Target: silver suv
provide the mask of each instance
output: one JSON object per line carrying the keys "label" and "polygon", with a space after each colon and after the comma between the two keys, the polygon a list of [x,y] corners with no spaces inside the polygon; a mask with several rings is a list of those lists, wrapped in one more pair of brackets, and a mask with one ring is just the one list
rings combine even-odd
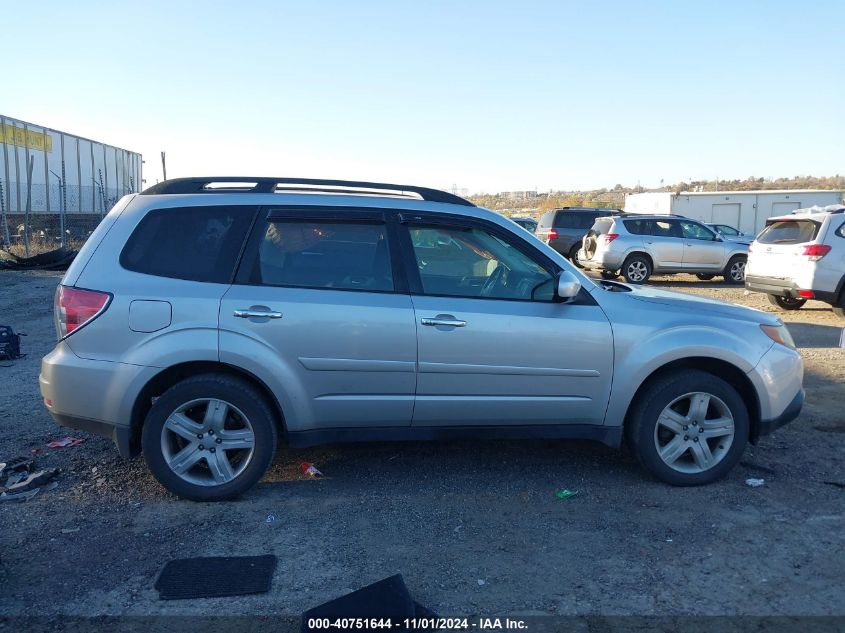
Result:
{"label": "silver suv", "polygon": [[255,485],[272,461],[279,438],[296,447],[332,442],[472,438],[589,438],[617,447],[625,436],[642,464],[657,477],[677,486],[703,484],[723,475],[739,461],[745,445],[797,416],[803,403],[802,362],[783,323],[774,315],[722,303],[612,282],[597,283],[582,275],[560,254],[499,215],[447,193],[419,187],[337,181],[256,178],[174,179],[120,200],[89,239],[58,287],[54,307],[59,343],[42,361],[40,384],[45,405],[58,423],[112,438],[124,457],[142,453],[155,478],[179,496],[200,500],[228,499]]}
{"label": "silver suv", "polygon": [[728,283],[743,284],[748,244],[724,240],[715,232],[700,222],[678,216],[625,214],[598,219],[585,237],[578,255],[580,264],[586,269],[599,271],[607,279],[615,278],[621,272],[627,282],[637,284],[645,283],[652,274],[693,273],[704,281],[721,274]]}
{"label": "silver suv", "polygon": [[799,309],[811,298],[831,304],[835,314],[845,318],[845,205],[831,206],[797,210],[790,215],[767,219],[766,227],[751,245],[745,284],[748,290],[766,293],[770,302],[785,310]]}

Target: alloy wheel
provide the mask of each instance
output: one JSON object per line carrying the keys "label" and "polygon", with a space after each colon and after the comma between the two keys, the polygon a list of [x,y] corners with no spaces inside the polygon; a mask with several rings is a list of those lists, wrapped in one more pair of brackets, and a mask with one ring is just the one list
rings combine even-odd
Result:
{"label": "alloy wheel", "polygon": [[732,264],[729,272],[730,276],[734,281],[739,282],[744,281],[745,276],[745,272],[746,262],[741,260],[735,262]]}
{"label": "alloy wheel", "polygon": [[644,262],[637,260],[630,263],[627,268],[628,278],[634,282],[638,282],[644,280],[649,272]]}
{"label": "alloy wheel", "polygon": [[700,473],[711,469],[725,457],[733,443],[735,432],[734,418],[729,408],[720,398],[705,392],[691,392],[678,397],[665,407],[658,418],[654,433],[654,440],[657,451],[662,461],[671,468],[681,473]]}
{"label": "alloy wheel", "polygon": [[196,399],[182,404],[169,415],[161,431],[161,450],[168,467],[183,480],[196,485],[207,486],[218,486],[233,480],[245,470],[252,458],[255,448],[255,436],[249,420],[238,408],[226,401],[217,399]]}

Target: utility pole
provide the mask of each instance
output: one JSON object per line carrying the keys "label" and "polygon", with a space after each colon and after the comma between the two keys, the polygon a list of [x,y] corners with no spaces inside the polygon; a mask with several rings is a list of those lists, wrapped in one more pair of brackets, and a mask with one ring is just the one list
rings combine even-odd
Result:
{"label": "utility pole", "polygon": [[166,163],[165,152],[163,151],[161,152],[161,156],[163,175],[163,180],[167,181],[166,170]]}
{"label": "utility pole", "polygon": [[25,253],[26,257],[30,257],[30,219],[31,209],[32,187],[32,177],[34,157],[33,155],[29,155],[28,159],[27,176],[27,194],[25,212],[25,223],[24,228],[25,236]]}

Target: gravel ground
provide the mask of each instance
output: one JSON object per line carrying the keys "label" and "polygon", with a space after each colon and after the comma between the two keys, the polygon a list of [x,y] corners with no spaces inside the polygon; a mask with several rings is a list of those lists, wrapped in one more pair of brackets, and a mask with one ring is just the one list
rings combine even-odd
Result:
{"label": "gravel ground", "polygon": [[[0,461],[41,448],[39,466],[61,468],[59,487],[22,504],[0,504],[0,615],[297,614],[310,607],[394,573],[402,573],[415,599],[442,614],[767,615],[845,615],[842,575],[845,562],[845,489],[825,482],[845,482],[845,350],[837,347],[843,324],[822,304],[811,302],[799,312],[783,313],[806,361],[807,405],[798,420],[746,451],[743,461],[726,479],[701,489],[670,488],[647,477],[628,454],[585,442],[467,442],[346,445],[282,451],[261,484],[239,501],[217,504],[183,502],[169,495],[152,478],[141,459],[122,461],[108,441],[76,432],[87,441],[73,449],[44,449],[47,442],[63,435],[40,404],[37,379],[39,360],[54,344],[51,301],[59,274],[0,272],[0,321],[30,334],[23,342],[27,357],[0,371]],[[280,558],[271,593],[246,597],[160,602],[152,584],[166,561],[181,557],[275,553]],[[742,289],[680,276],[654,279],[654,284],[774,311],[762,295],[745,295]],[[313,462],[328,476],[321,480],[304,479],[297,467],[304,460]],[[560,488],[579,489],[581,495],[561,502],[553,494]],[[765,478],[763,487],[748,488],[747,477]]]}

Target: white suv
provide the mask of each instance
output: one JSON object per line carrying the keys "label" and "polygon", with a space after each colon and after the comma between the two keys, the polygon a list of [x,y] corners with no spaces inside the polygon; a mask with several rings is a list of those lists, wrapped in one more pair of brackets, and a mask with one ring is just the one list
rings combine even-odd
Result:
{"label": "white suv", "polygon": [[745,285],[748,290],[766,293],[771,303],[785,310],[800,309],[809,298],[819,300],[831,305],[838,316],[845,317],[845,205],[833,205],[797,210],[789,215],[770,218],[766,227],[751,245],[746,270]]}

